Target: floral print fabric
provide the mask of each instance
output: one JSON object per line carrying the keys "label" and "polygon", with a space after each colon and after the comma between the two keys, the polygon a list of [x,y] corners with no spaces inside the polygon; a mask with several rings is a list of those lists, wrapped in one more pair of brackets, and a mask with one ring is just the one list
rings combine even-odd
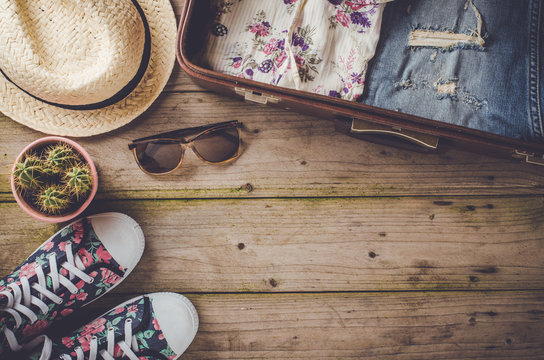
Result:
{"label": "floral print fabric", "polygon": [[[140,360],[170,360],[178,357],[169,346],[161,330],[154,312],[152,302],[148,297],[142,296],[126,304],[118,306],[109,312],[70,334],[53,340],[53,349],[51,359],[55,359],[64,354],[70,355],[74,360],[76,356],[75,347],[80,346],[86,355],[90,349],[91,337],[96,337],[99,351],[107,348],[107,336],[109,327],[115,330],[115,339],[114,358],[121,358],[122,350],[116,343],[124,339],[125,335],[124,331],[125,321],[131,319],[132,332],[135,337],[139,350],[134,352]],[[39,359],[40,352],[32,355],[29,359],[34,360]]]}
{"label": "floral print fabric", "polygon": [[[74,255],[80,258],[85,267],[85,272],[95,279],[92,283],[88,284],[76,277],[74,284],[78,290],[75,294],[71,294],[66,288],[61,285],[56,294],[64,300],[62,304],[53,303],[47,298],[42,299],[49,305],[49,311],[43,315],[37,306],[32,305],[31,308],[38,317],[38,321],[32,324],[26,316],[22,316],[22,324],[16,331],[14,317],[6,313],[0,313],[0,328],[5,326],[14,330],[19,342],[24,343],[41,333],[55,320],[60,320],[74,311],[102,295],[121,280],[125,271],[113,258],[97,237],[88,219],[82,219],[64,228],[55,236],[46,242],[22,264],[6,277],[0,280],[0,291],[10,291],[8,285],[12,283],[20,285],[20,277],[26,277],[31,284],[36,281],[36,266],[41,265],[45,274],[49,274],[49,256],[56,256],[61,275],[68,277],[69,273],[59,266],[67,260],[66,249],[67,242],[71,242]],[[0,356],[9,349],[2,332],[0,332]],[[46,275],[47,288],[52,291],[52,279]],[[39,293],[32,289],[33,296],[39,297]],[[0,295],[0,305],[6,300]]]}
{"label": "floral print fabric", "polygon": [[258,0],[209,0],[215,17],[211,23],[207,42],[200,59],[201,64],[216,71],[247,79],[348,100],[357,100],[363,93],[368,62],[373,57],[379,37],[382,15],[386,0],[271,0],[266,2]]}

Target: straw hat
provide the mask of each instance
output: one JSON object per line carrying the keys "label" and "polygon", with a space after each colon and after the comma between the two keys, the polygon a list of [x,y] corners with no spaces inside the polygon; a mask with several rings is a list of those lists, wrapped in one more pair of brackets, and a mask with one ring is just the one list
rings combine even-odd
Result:
{"label": "straw hat", "polygon": [[0,111],[19,123],[49,134],[72,136],[90,136],[110,131],[128,123],[146,110],[158,96],[164,87],[172,71],[175,60],[176,21],[170,0],[11,0],[0,2]]}

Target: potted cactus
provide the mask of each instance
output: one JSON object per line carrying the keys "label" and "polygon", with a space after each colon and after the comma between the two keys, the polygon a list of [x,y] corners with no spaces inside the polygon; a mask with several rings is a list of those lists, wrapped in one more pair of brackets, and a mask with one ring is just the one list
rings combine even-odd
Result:
{"label": "potted cactus", "polygon": [[60,222],[69,220],[80,214],[89,204],[96,193],[97,187],[97,176],[96,169],[92,160],[86,151],[78,144],[69,139],[58,137],[46,137],[33,142],[22,151],[15,162],[11,175],[11,183],[12,191],[18,204],[29,214],[41,220],[49,222]]}

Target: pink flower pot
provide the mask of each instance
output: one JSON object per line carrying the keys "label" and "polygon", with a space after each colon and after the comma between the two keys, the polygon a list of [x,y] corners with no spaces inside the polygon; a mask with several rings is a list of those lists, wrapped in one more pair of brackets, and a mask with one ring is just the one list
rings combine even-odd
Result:
{"label": "pink flower pot", "polygon": [[[68,221],[80,215],[89,205],[95,196],[98,188],[98,176],[95,165],[87,151],[79,144],[69,139],[55,136],[49,136],[47,137],[41,138],[31,143],[24,148],[18,156],[14,163],[11,175],[11,189],[17,203],[26,213],[35,218],[42,221],[52,223],[58,223]],[[59,142],[63,142],[69,145],[80,154],[88,165],[92,176],[93,182],[91,191],[86,201],[76,210],[69,214],[58,216],[45,214],[37,210],[25,201],[25,200],[18,192],[15,185],[15,179],[13,175],[16,165],[29,150],[51,143],[57,143]]]}

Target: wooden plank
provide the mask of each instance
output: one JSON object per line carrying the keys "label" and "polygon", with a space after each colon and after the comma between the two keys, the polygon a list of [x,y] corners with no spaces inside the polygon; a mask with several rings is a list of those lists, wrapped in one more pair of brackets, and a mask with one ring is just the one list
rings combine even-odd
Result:
{"label": "wooden plank", "polygon": [[[199,313],[201,324],[195,340],[181,359],[335,359],[339,358],[360,359],[433,359],[544,359],[544,292],[530,292],[475,293],[471,292],[417,293],[281,294],[255,295],[245,294],[189,295]],[[135,295],[124,294],[119,296],[108,296],[84,314],[79,312],[77,320],[81,325],[98,314]]]}
{"label": "wooden plank", "polygon": [[[121,129],[101,136],[79,140],[95,160],[100,174],[100,197],[124,199],[141,198],[269,197],[300,196],[378,196],[478,194],[544,194],[544,167],[523,164],[460,151],[451,151],[444,154],[419,154],[364,142],[335,133],[331,122],[276,109],[251,105],[222,96],[206,93],[166,94],[141,118]],[[169,176],[155,177],[144,174],[137,166],[127,146],[131,139],[165,131],[198,124],[217,122],[226,119],[239,119],[247,125],[244,131],[245,152],[236,162],[227,166],[205,165],[190,152],[179,170]],[[24,146],[42,135],[0,116],[0,131],[3,135],[0,145],[0,201],[12,200],[9,185],[9,171],[15,158]]]}
{"label": "wooden plank", "polygon": [[182,70],[180,66],[176,63],[173,69],[171,78],[164,89],[164,91],[168,93],[173,92],[183,93],[192,92],[207,92],[207,90],[195,84],[187,74]]}
{"label": "wooden plank", "polygon": [[[334,133],[330,122],[281,110],[251,105],[226,97],[207,93],[193,84],[187,75],[176,66],[165,92],[157,103],[142,117],[126,127],[106,135],[80,141],[95,158],[101,171],[101,197],[106,198],[238,197],[297,196],[312,196],[329,195],[350,196],[458,194],[544,194],[544,169],[454,150],[440,155],[424,155],[362,142]],[[203,166],[193,156],[187,159],[184,168],[170,176],[159,179],[141,174],[126,147],[129,140],[147,134],[232,118],[240,119],[248,125],[245,137],[247,150],[243,157],[232,166],[224,167]],[[15,123],[0,115],[0,130],[3,134],[0,146],[0,201],[10,200],[8,175],[14,158],[26,144],[43,135]],[[179,20],[184,0],[175,0],[172,4]]]}
{"label": "wooden plank", "polygon": [[172,5],[177,18],[179,19],[182,13],[185,0],[172,0],[170,1]]}
{"label": "wooden plank", "polygon": [[[536,197],[370,198],[184,200],[98,201],[92,211],[122,211],[133,217],[141,224],[147,239],[147,247],[143,259],[126,284],[126,290],[151,292],[165,290],[199,292],[263,292],[405,290],[496,289],[544,289],[544,197]],[[0,212],[4,220],[0,227],[0,277],[8,273],[59,227],[41,224],[25,215],[14,203],[0,203]]]}

